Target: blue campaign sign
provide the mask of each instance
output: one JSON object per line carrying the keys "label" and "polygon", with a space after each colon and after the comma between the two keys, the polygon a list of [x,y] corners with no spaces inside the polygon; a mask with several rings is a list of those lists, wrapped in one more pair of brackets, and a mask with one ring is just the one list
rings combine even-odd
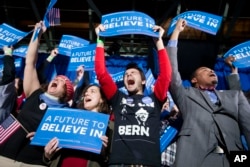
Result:
{"label": "blue campaign sign", "polygon": [[216,35],[218,30],[219,30],[222,20],[222,18],[223,17],[212,14],[204,12],[198,11],[189,11],[182,13],[174,18],[173,18],[171,22],[168,30],[167,35],[170,35],[173,31],[177,22],[180,18],[185,19],[187,22],[187,26],[197,29],[210,34],[215,35]]}
{"label": "blue campaign sign", "polygon": [[111,36],[125,35],[134,34],[139,34],[146,35],[154,37],[159,37],[159,33],[158,32],[154,32],[152,28],[155,24],[155,20],[149,16],[144,13],[135,11],[126,11],[122,12],[118,12],[104,15],[103,14],[101,22],[104,26],[105,27],[105,31],[101,31],[98,35],[106,37]]}
{"label": "blue campaign sign", "polygon": [[59,54],[69,56],[71,55],[71,50],[75,48],[81,48],[87,45],[89,45],[89,41],[86,40],[76,36],[70,35],[63,35],[58,46],[58,48]]}
{"label": "blue campaign sign", "polygon": [[160,149],[161,153],[164,151],[171,142],[178,132],[179,131],[175,128],[169,125],[164,131],[162,135],[161,133],[160,140]]}
{"label": "blue campaign sign", "polygon": [[[14,62],[16,70],[19,70],[22,66],[22,58],[15,58]],[[4,56],[5,55],[0,55],[0,67],[1,65],[0,69],[3,70],[3,63],[2,59]]]}
{"label": "blue campaign sign", "polygon": [[124,85],[123,87],[119,88],[120,91],[127,95],[128,95],[128,92],[126,88],[125,87]]}
{"label": "blue campaign sign", "polygon": [[22,58],[15,58],[15,61],[14,62],[16,70],[20,70],[22,67]]}
{"label": "blue campaign sign", "polygon": [[111,76],[113,80],[113,81],[117,83],[118,82],[122,82],[123,81],[124,71],[123,71],[116,73],[111,75]]}
{"label": "blue campaign sign", "polygon": [[146,93],[148,95],[152,93],[152,89],[151,86],[153,86],[155,82],[155,79],[152,73],[152,70],[150,69],[149,68],[145,75],[146,79],[146,83],[145,86],[146,84],[145,88],[146,88],[144,93]]}
{"label": "blue campaign sign", "polygon": [[[43,19],[45,26],[47,27],[51,26],[49,24],[49,21],[46,17],[48,13],[57,1],[58,0],[51,0],[48,6]],[[37,38],[40,31],[40,28],[36,29],[36,30],[33,37],[33,41],[37,39],[35,38]]]}
{"label": "blue campaign sign", "polygon": [[25,46],[21,46],[13,50],[13,55],[25,58],[27,53],[28,47],[26,44]]}
{"label": "blue campaign sign", "polygon": [[76,71],[76,70],[80,65],[84,65],[84,69],[87,71],[90,71],[94,69],[94,62],[95,56],[96,44],[90,44],[90,45],[82,47],[83,48],[76,48],[72,49],[71,53],[70,60],[68,67],[68,71]]}
{"label": "blue campaign sign", "polygon": [[97,77],[95,71],[93,70],[94,71],[89,71],[90,79],[90,83],[94,83],[99,84],[99,80],[98,82]]}
{"label": "blue campaign sign", "polygon": [[235,46],[225,53],[223,57],[225,58],[229,56],[230,55],[234,56],[235,60],[233,63],[234,66],[238,68],[245,68],[250,66],[250,41],[247,41]]}
{"label": "blue campaign sign", "polygon": [[172,110],[175,104],[169,91],[167,92],[167,96],[169,103],[169,109],[167,110],[165,109],[161,112],[160,119],[163,120],[167,117],[165,116],[168,116]]}
{"label": "blue campaign sign", "polygon": [[[119,72],[114,74],[111,74],[111,76],[114,82],[116,83],[123,82],[123,79],[124,71]],[[91,76],[91,83],[94,83],[99,84],[99,80],[98,82],[97,77],[95,71],[92,71]]]}
{"label": "blue campaign sign", "polygon": [[36,132],[34,137],[31,142],[32,146],[33,145],[45,146],[52,138],[57,137],[59,140],[59,147],[75,149],[87,151],[99,154],[101,152],[102,144],[100,137],[105,135],[108,124],[109,119],[109,115],[85,110],[66,108],[48,108]]}
{"label": "blue campaign sign", "polygon": [[30,33],[24,32],[13,27],[5,23],[4,23],[0,25],[0,48],[2,48],[4,46],[12,46],[19,42],[22,39]]}
{"label": "blue campaign sign", "polygon": [[47,8],[46,14],[47,12],[48,14],[48,11],[52,8],[54,8],[52,7],[56,4],[57,0],[51,0]]}

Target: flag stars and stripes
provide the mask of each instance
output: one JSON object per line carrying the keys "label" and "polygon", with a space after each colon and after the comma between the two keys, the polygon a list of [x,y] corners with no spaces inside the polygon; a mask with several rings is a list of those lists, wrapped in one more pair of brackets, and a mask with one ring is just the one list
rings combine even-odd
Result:
{"label": "flag stars and stripes", "polygon": [[15,119],[13,115],[10,115],[1,123],[0,128],[0,144],[1,144],[7,140],[15,131],[21,127],[21,124]]}

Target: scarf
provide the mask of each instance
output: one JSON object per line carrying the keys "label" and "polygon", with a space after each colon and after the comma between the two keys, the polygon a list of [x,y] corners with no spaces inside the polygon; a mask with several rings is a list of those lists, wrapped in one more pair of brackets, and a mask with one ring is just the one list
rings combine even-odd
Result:
{"label": "scarf", "polygon": [[40,100],[44,100],[42,101],[47,104],[48,107],[60,107],[58,108],[68,107],[68,104],[66,103],[60,103],[58,99],[58,98],[48,94],[49,93],[44,93],[40,95]]}

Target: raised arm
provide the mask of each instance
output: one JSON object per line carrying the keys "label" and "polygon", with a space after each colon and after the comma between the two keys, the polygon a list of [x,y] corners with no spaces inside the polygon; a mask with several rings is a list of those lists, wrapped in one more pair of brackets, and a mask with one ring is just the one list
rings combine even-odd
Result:
{"label": "raised arm", "polygon": [[171,67],[167,52],[164,46],[164,44],[162,38],[162,37],[164,33],[165,32],[163,28],[159,26],[155,26],[154,29],[154,31],[159,31],[159,38],[155,39],[154,39],[156,47],[157,47],[159,63],[159,74],[156,81],[154,89],[155,94],[158,99],[163,102],[166,100],[167,94],[167,93],[171,79],[172,68]]}
{"label": "raised arm", "polygon": [[231,55],[229,56],[224,60],[227,65],[231,68],[231,74],[230,74],[226,77],[229,87],[229,89],[234,90],[241,90],[240,78],[238,72],[238,68],[233,66],[232,62],[235,61],[235,58]]}
{"label": "raised arm", "polygon": [[[27,52],[26,57],[24,72],[24,82],[23,84],[24,90],[26,97],[29,97],[31,94],[33,92],[39,88],[40,86],[40,85],[36,69],[36,65],[38,57],[38,53],[39,43],[42,35],[46,30],[46,28],[43,22],[41,21],[37,23],[36,23],[32,37],[29,44]],[[34,39],[36,32],[37,34],[37,29],[41,29],[40,30],[37,37],[35,38]]]}
{"label": "raised arm", "polygon": [[105,30],[102,24],[98,25],[95,30],[97,37],[97,43],[95,61],[95,70],[97,77],[102,89],[104,91],[106,98],[110,100],[117,90],[118,89],[115,83],[110,75],[107,70],[105,64],[105,60],[104,45],[104,41],[100,39],[99,34],[100,31],[105,31]]}
{"label": "raised arm", "polygon": [[37,73],[40,85],[43,84],[47,83],[48,81],[48,79],[45,73],[45,71],[53,60],[58,54],[58,49],[56,48],[54,48],[51,52],[49,56],[38,66],[40,67],[37,67]]}
{"label": "raised arm", "polygon": [[182,80],[178,69],[177,52],[177,45],[180,32],[182,32],[184,29],[186,25],[186,21],[183,19],[179,19],[176,24],[176,26],[169,40],[167,48],[171,64],[172,70],[172,77],[170,87],[170,91],[173,98],[177,103],[176,99],[181,100],[182,98],[182,89],[184,89],[184,87],[182,85]]}
{"label": "raised arm", "polygon": [[14,81],[15,77],[15,69],[14,58],[12,56],[12,52],[13,48],[11,47],[4,46],[3,49],[4,53],[3,62],[3,74],[0,84],[0,86],[3,85],[9,84],[10,82]]}

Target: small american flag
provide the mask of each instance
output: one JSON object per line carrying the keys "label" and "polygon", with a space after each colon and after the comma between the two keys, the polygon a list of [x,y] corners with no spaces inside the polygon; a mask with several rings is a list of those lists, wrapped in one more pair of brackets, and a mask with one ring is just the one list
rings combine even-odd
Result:
{"label": "small american flag", "polygon": [[55,26],[60,25],[60,9],[58,8],[51,8],[48,13],[48,17],[49,25],[51,26]]}
{"label": "small american flag", "polygon": [[15,118],[11,113],[4,121],[4,122],[1,123],[0,128],[0,144],[1,144],[12,135],[15,131],[21,127],[22,127],[21,125]]}

